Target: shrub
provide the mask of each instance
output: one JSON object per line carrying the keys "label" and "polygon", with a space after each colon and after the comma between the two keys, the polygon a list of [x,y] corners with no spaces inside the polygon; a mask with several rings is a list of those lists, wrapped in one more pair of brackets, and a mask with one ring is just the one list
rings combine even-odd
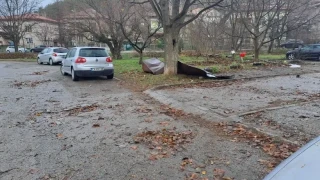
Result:
{"label": "shrub", "polygon": [[230,69],[242,69],[243,67],[243,65],[235,62],[234,62],[230,65]]}
{"label": "shrub", "polygon": [[0,59],[35,59],[37,58],[37,54],[31,53],[0,53]]}
{"label": "shrub", "polygon": [[212,69],[212,73],[219,73],[220,72],[220,68],[217,66],[213,66]]}

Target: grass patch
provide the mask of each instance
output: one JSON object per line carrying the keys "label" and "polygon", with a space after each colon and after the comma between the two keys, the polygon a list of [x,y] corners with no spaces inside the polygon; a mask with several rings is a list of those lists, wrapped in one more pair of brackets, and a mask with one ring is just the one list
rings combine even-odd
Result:
{"label": "grass patch", "polygon": [[[125,83],[128,87],[137,91],[142,91],[149,88],[156,86],[162,85],[179,84],[204,81],[206,80],[200,79],[198,78],[200,77],[195,77],[183,75],[172,76],[158,75],[154,75],[147,73],[143,72],[141,65],[139,63],[139,58],[130,58],[132,59],[114,60],[115,75],[125,82]],[[149,58],[144,58],[147,59]]]}
{"label": "grass patch", "polygon": [[[124,53],[122,60],[114,60],[115,74],[119,78],[123,80],[124,85],[126,85],[134,90],[141,91],[152,87],[161,85],[180,84],[195,82],[202,82],[207,80],[194,76],[179,75],[175,76],[154,75],[143,72],[142,67],[139,63],[139,58]],[[243,70],[247,70],[270,67],[273,66],[278,66],[284,64],[280,57],[284,60],[283,55],[276,55],[264,54],[260,56],[260,59],[267,60],[279,60],[279,63],[271,63],[266,62],[264,66],[257,67],[253,66],[253,57],[247,56],[242,63],[238,57],[234,60],[229,58],[225,58],[225,56],[213,58],[200,57],[194,56],[180,56],[180,61],[189,65],[201,68],[201,69],[208,68],[215,74],[222,73],[235,73]],[[144,59],[149,59],[149,57],[145,57]],[[160,60],[164,60],[161,57]]]}

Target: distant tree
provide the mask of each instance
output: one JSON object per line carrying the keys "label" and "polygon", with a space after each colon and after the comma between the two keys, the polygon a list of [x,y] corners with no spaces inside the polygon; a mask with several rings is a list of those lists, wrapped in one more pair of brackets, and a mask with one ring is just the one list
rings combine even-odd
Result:
{"label": "distant tree", "polygon": [[6,39],[10,40],[14,43],[15,51],[16,52],[18,52],[18,48],[20,40],[24,37],[25,33],[31,29],[37,23],[33,21],[32,21],[35,15],[33,13],[37,8],[38,4],[38,0],[0,0],[0,28],[2,31],[1,35]]}
{"label": "distant tree", "polygon": [[[260,50],[264,45],[274,41],[275,39],[279,39],[285,34],[289,32],[299,28],[308,23],[315,18],[319,17],[319,10],[312,7],[312,0],[233,0],[233,3],[239,8],[235,9],[240,15],[241,22],[244,26],[246,30],[250,35],[253,42],[254,50],[255,60],[259,59]],[[313,11],[313,13],[309,12]]]}
{"label": "distant tree", "polygon": [[140,57],[139,63],[142,64],[144,50],[154,41],[160,36],[156,37],[155,36],[162,27],[160,23],[155,23],[151,24],[151,20],[150,20],[149,16],[153,10],[151,8],[145,5],[133,5],[129,3],[124,2],[123,7],[127,7],[125,9],[126,13],[121,14],[121,18],[119,23],[124,36],[129,44],[132,46],[135,51],[139,53]]}
{"label": "distant tree", "polygon": [[49,38],[49,37],[53,37],[52,36],[57,34],[58,36],[57,29],[55,27],[50,24],[46,23],[41,23],[43,24],[39,24],[37,29],[36,29],[34,33],[35,33],[35,34],[38,38],[44,45],[49,45],[48,43],[50,39]]}
{"label": "distant tree", "polygon": [[110,49],[112,55],[114,59],[122,59],[121,51],[123,47],[123,43],[125,38],[122,32],[121,27],[119,23],[120,22],[121,14],[126,13],[123,9],[123,4],[122,0],[79,0],[77,4],[78,12],[82,17],[76,17],[69,20],[72,26],[76,27],[76,31],[81,34],[87,39],[91,41],[107,44]]}

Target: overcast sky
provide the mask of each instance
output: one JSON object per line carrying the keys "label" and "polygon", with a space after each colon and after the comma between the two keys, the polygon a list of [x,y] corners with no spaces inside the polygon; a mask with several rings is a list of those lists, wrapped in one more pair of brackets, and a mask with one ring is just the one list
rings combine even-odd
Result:
{"label": "overcast sky", "polygon": [[42,0],[41,6],[44,7],[49,4],[54,2],[54,0]]}

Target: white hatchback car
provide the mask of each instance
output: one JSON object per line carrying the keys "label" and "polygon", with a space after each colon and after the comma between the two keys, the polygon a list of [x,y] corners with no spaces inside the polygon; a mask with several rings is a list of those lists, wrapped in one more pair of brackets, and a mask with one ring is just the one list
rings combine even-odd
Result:
{"label": "white hatchback car", "polygon": [[49,47],[51,48],[46,48],[41,52],[38,55],[37,60],[38,64],[41,64],[46,63],[52,65],[56,64],[61,63],[64,58],[66,57],[68,50],[68,49],[60,47]]}
{"label": "white hatchback car", "polygon": [[[9,53],[15,53],[15,49],[14,46],[9,46],[6,48],[6,52]],[[22,53],[26,52],[26,49],[22,47],[18,47],[18,52]]]}
{"label": "white hatchback car", "polygon": [[62,75],[71,74],[73,82],[79,80],[79,77],[92,77],[105,76],[109,79],[113,79],[114,75],[114,67],[112,62],[112,58],[108,54],[106,48],[96,47],[76,47],[69,50],[69,51],[66,57],[62,62],[61,71]]}

